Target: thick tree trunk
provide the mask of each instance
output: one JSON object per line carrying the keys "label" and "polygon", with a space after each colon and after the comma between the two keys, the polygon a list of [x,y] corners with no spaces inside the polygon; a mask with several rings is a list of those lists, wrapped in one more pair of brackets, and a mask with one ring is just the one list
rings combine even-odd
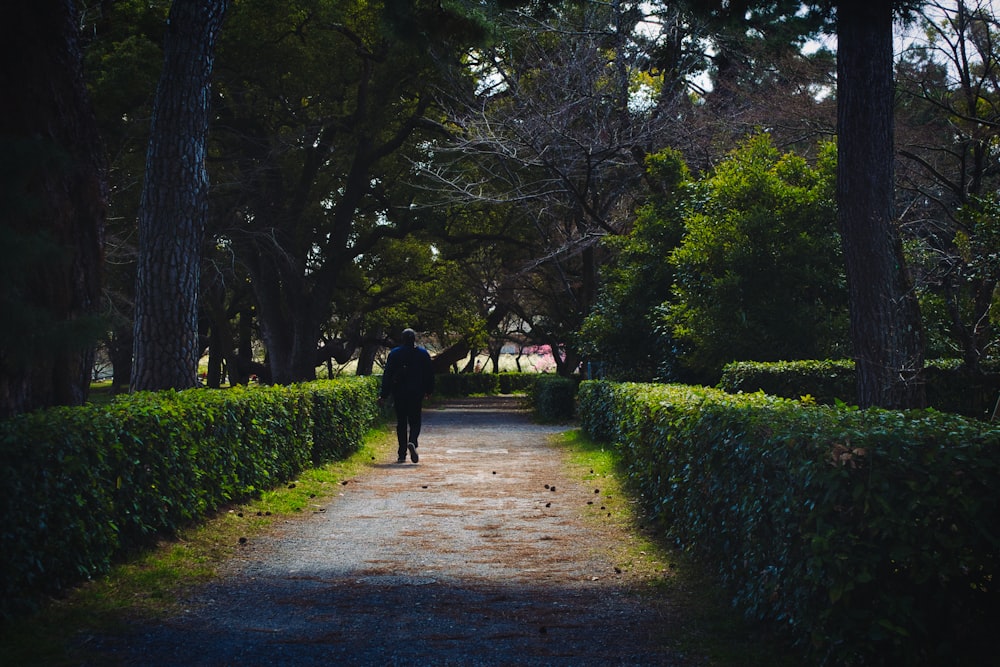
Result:
{"label": "thick tree trunk", "polygon": [[374,371],[375,358],[381,346],[379,343],[372,341],[366,341],[362,346],[359,356],[356,374],[360,376],[372,375]]}
{"label": "thick tree trunk", "polygon": [[133,330],[130,326],[113,332],[109,348],[109,353],[113,369],[112,394],[126,393],[130,383],[132,364],[133,340]]}
{"label": "thick tree trunk", "polygon": [[0,22],[0,153],[0,240],[3,254],[0,277],[0,417],[58,404],[77,405],[86,400],[92,366],[94,342],[101,331],[95,316],[99,306],[103,245],[103,227],[107,209],[105,159],[95,118],[83,80],[76,8],[72,0],[40,0],[9,3]]}
{"label": "thick tree trunk", "polygon": [[199,349],[198,318],[201,248],[208,208],[208,180],[205,168],[206,137],[208,124],[210,83],[216,41],[228,0],[173,0],[164,46],[164,67],[155,98],[145,178],[139,213],[139,255],[136,286],[134,361],[131,385],[133,390],[183,389],[196,386]]}
{"label": "thick tree trunk", "polygon": [[894,183],[893,162],[893,87],[892,0],[841,0],[838,5],[838,160],[837,188],[838,216],[843,242],[850,299],[851,336],[857,371],[859,405],[895,408],[916,407],[924,405],[922,330],[918,305],[906,270],[899,233],[893,210]]}
{"label": "thick tree trunk", "polygon": [[268,382],[282,385],[312,380],[316,378],[317,353],[321,332],[321,321],[313,311],[313,303],[325,302],[318,294],[309,294],[306,282],[292,270],[282,270],[273,266],[273,258],[258,256],[248,264],[252,279],[252,285],[257,305],[257,318],[266,352],[269,371]]}
{"label": "thick tree trunk", "polygon": [[253,313],[249,308],[239,312],[237,349],[235,363],[230,365],[229,372],[231,384],[247,385],[254,371],[252,335],[253,329]]}

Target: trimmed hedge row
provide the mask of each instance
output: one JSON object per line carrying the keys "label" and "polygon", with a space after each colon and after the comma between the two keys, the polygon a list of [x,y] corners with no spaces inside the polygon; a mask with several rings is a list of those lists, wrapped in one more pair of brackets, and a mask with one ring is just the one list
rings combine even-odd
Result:
{"label": "trimmed hedge row", "polygon": [[[761,391],[776,396],[797,399],[808,394],[819,403],[833,405],[837,399],[849,404],[857,404],[854,362],[845,360],[825,361],[806,360],[782,362],[733,362],[724,368],[719,388],[732,393],[750,393]],[[982,375],[971,375],[963,370],[960,360],[930,360],[925,367],[927,404],[939,410],[979,418],[988,417],[996,405],[1000,390],[1000,373],[989,373]]]}
{"label": "trimmed hedge row", "polygon": [[579,377],[564,377],[556,375],[541,375],[531,390],[531,402],[535,417],[542,421],[549,422],[561,422],[573,419],[575,412],[575,404],[579,381]]}
{"label": "trimmed hedge row", "polygon": [[734,395],[713,389],[674,385],[650,385],[585,382],[580,389],[578,409],[582,427],[596,440],[612,442],[621,450],[631,483],[659,516],[673,539],[711,564],[749,617],[778,625],[804,647],[817,664],[858,665],[927,665],[980,664],[989,657],[1000,599],[1000,429],[981,422],[931,411],[900,412],[816,407],[762,394]]}
{"label": "trimmed hedge row", "polygon": [[492,395],[499,394],[507,394],[524,391],[530,391],[536,382],[543,374],[531,373],[446,373],[435,376],[435,392],[444,396],[466,396],[478,394]]}
{"label": "trimmed hedge row", "polygon": [[26,611],[40,594],[54,594],[78,582],[107,571],[114,557],[146,544],[152,535],[171,532],[230,501],[242,499],[290,479],[305,467],[349,455],[359,447],[376,414],[377,379],[349,378],[284,387],[233,388],[222,391],[198,390],[133,394],[106,405],[50,409],[0,422],[0,610],[0,619]]}
{"label": "trimmed hedge row", "polygon": [[444,396],[459,396],[509,394],[517,392],[527,392],[536,417],[544,421],[565,421],[574,418],[575,396],[579,380],[575,378],[566,378],[553,374],[533,373],[461,373],[459,374],[440,374],[435,377],[435,392]]}

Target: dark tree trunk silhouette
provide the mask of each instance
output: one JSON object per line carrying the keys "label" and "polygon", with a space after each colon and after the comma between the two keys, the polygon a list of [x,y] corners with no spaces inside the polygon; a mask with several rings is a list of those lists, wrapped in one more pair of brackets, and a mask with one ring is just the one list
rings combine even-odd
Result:
{"label": "dark tree trunk silhouette", "polygon": [[0,418],[52,405],[77,405],[86,401],[93,358],[93,344],[101,330],[95,314],[99,310],[104,226],[107,209],[106,165],[96,120],[84,83],[76,9],[72,0],[42,0],[8,3],[0,26],[0,215],[0,399]]}
{"label": "dark tree trunk silhouette", "polygon": [[894,187],[893,157],[893,0],[843,0],[838,3],[838,153],[837,200],[850,297],[851,338],[856,362],[859,405],[894,408],[917,407],[924,405],[922,330],[918,305],[905,265],[900,237],[893,209]]}
{"label": "dark tree trunk silhouette", "polygon": [[155,99],[145,178],[139,213],[139,255],[136,286],[134,360],[131,388],[135,390],[183,389],[196,386],[199,350],[198,311],[201,247],[208,209],[208,180],[205,168],[206,138],[209,114],[209,93],[216,41],[228,0],[173,0],[164,46],[164,65]]}

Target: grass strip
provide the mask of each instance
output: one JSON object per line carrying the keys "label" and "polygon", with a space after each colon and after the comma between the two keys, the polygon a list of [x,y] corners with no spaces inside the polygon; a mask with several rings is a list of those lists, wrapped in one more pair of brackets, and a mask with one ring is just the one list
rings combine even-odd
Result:
{"label": "grass strip", "polygon": [[664,611],[664,640],[682,654],[707,657],[712,667],[797,667],[803,663],[788,642],[749,622],[731,605],[725,592],[689,555],[672,544],[666,536],[666,530],[646,515],[635,493],[626,486],[627,474],[616,451],[608,445],[591,441],[581,430],[571,430],[552,436],[553,443],[565,452],[571,477],[594,487],[594,499],[584,512],[597,530],[610,530],[626,536],[625,540],[601,540],[605,549],[609,547],[618,572],[630,574],[633,580],[638,581],[639,592]]}
{"label": "grass strip", "polygon": [[68,592],[64,598],[50,600],[38,613],[10,624],[0,635],[0,665],[44,665],[54,667],[95,663],[88,659],[88,642],[96,635],[121,633],[137,619],[154,620],[181,613],[181,603],[187,592],[217,576],[217,565],[232,557],[249,542],[270,529],[276,523],[319,510],[339,495],[343,483],[395,451],[395,435],[385,428],[372,431],[361,449],[346,460],[302,472],[296,479],[244,503],[230,505],[203,522],[189,527],[114,566],[106,576],[88,582]]}

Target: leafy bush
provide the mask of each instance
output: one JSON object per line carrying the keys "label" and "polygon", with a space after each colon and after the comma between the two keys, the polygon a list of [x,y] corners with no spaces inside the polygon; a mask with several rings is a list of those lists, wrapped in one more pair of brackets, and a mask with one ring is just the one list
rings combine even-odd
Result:
{"label": "leafy bush", "polygon": [[952,664],[983,659],[1000,597],[1000,487],[1000,428],[933,411],[901,412],[814,407],[758,393],[739,396],[701,387],[586,382],[579,393],[580,422],[593,437],[613,441],[621,450],[632,483],[675,540],[711,563],[748,616],[783,627],[822,662],[841,665]]}
{"label": "leafy bush", "polygon": [[499,381],[496,374],[486,373],[462,373],[458,374],[448,373],[435,376],[435,392],[444,396],[467,396],[475,394],[494,394],[499,393]]}
{"label": "leafy bush", "polygon": [[[749,393],[760,391],[776,396],[795,399],[808,395],[818,403],[832,405],[838,400],[850,404],[857,404],[854,363],[848,360],[824,361],[759,362],[738,362],[727,364],[718,387],[731,393]],[[940,410],[980,418],[990,415],[1000,393],[1000,373],[971,375],[963,369],[960,360],[932,360],[927,362],[925,370],[928,405]]]}
{"label": "leafy bush", "polygon": [[321,381],[302,385],[313,397],[313,463],[317,465],[329,461],[347,458],[359,448],[367,430],[377,417],[378,381],[346,378],[335,383]]}
{"label": "leafy bush", "polygon": [[709,176],[693,185],[683,213],[684,235],[668,258],[676,274],[669,299],[665,300],[663,322],[679,346],[681,364],[700,376],[717,378],[724,364],[735,359],[804,359],[828,356],[843,348],[847,338],[847,294],[834,203],[836,148],[831,142],[821,146],[815,168],[793,153],[780,154],[767,134],[752,137],[730,154]]}
{"label": "leafy bush", "polygon": [[535,416],[542,421],[558,422],[572,419],[575,413],[575,400],[578,383],[578,379],[562,377],[555,375],[540,375],[534,385],[531,397]]}
{"label": "leafy bush", "polygon": [[435,391],[439,394],[445,396],[457,396],[507,394],[523,391],[530,391],[537,379],[543,375],[536,373],[512,373],[478,373],[440,374],[435,377]]}
{"label": "leafy bush", "polygon": [[37,595],[55,593],[79,581],[107,571],[113,557],[146,544],[152,536],[173,531],[226,503],[272,487],[290,478],[312,463],[345,456],[356,449],[375,416],[376,379],[351,378],[289,387],[234,388],[223,391],[146,392],[120,398],[107,405],[51,409],[0,422],[0,480],[5,492],[0,498],[0,619],[28,610]]}
{"label": "leafy bush", "polygon": [[518,392],[531,392],[537,379],[544,376],[537,373],[520,373],[509,372],[497,374],[499,385],[499,393],[504,394],[510,394]]}

